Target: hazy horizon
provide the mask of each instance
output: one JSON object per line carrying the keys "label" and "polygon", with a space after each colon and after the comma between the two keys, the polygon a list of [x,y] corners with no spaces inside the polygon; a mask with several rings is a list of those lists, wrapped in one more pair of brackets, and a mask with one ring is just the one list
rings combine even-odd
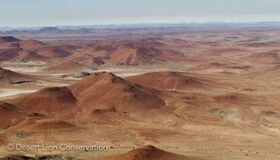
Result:
{"label": "hazy horizon", "polygon": [[85,28],[122,28],[147,27],[162,27],[177,26],[175,27],[182,26],[186,27],[195,26],[216,26],[225,25],[229,26],[238,25],[250,26],[259,25],[263,25],[267,26],[274,25],[280,25],[280,21],[266,21],[246,22],[237,22],[239,21],[234,22],[230,22],[222,21],[223,22],[216,21],[212,21],[210,22],[177,22],[153,23],[129,23],[103,24],[89,24],[73,25],[69,24],[61,25],[48,25],[28,26],[0,26],[0,30],[3,29],[9,30],[13,30],[20,29],[18,30],[29,29],[33,29],[50,28],[73,29],[78,28],[76,29]]}
{"label": "hazy horizon", "polygon": [[104,0],[85,0],[81,1],[75,0],[24,0],[26,1],[18,0],[0,0],[0,26],[15,27],[57,26],[66,26],[93,25],[124,24],[158,23],[188,23],[195,22],[199,23],[214,22],[237,22],[246,23],[272,21],[278,21],[280,18],[280,0],[249,0],[245,1],[239,0],[233,1],[213,0],[206,2],[202,0],[180,0],[166,1],[156,0],[152,1],[144,0],[120,0],[116,1]]}

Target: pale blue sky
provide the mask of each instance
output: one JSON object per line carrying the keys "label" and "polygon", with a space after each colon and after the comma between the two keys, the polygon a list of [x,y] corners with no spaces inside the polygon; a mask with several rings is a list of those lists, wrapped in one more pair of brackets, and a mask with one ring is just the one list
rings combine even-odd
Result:
{"label": "pale blue sky", "polygon": [[272,21],[280,21],[280,0],[0,0],[0,26],[9,26],[13,27],[26,26],[41,26],[72,25],[79,25],[106,24],[143,23],[194,22],[209,22],[207,21],[218,22],[224,21],[231,22],[233,21],[238,22]]}

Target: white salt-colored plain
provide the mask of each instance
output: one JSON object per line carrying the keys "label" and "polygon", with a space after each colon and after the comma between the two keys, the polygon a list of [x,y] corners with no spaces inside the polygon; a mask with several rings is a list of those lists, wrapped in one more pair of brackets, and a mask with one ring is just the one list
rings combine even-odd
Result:
{"label": "white salt-colored plain", "polygon": [[31,90],[17,89],[0,89],[0,98],[12,96],[15,96],[21,94],[31,93],[36,91],[38,90]]}

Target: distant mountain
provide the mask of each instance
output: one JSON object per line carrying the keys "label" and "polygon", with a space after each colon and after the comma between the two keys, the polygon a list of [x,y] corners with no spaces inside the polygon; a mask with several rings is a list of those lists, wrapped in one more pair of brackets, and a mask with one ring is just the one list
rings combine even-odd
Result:
{"label": "distant mountain", "polygon": [[56,26],[34,27],[20,27],[16,28],[8,27],[0,27],[0,31],[1,31],[5,34],[9,33],[10,34],[14,32],[19,33],[23,33],[30,32],[34,33],[63,32],[67,31],[70,32],[79,32],[80,30],[89,31],[99,29],[134,29],[163,28],[192,28],[199,29],[197,28],[214,27],[224,27],[231,28],[250,27],[248,28],[255,27],[278,27],[280,26],[280,22],[276,21],[272,21],[270,22],[254,22],[250,23],[234,22],[200,22],[178,23],[150,23],[128,24],[112,24],[88,25],[66,26]]}
{"label": "distant mountain", "polygon": [[0,32],[3,31],[8,31],[13,30],[13,28],[7,27],[0,27]]}
{"label": "distant mountain", "polygon": [[55,27],[45,27],[43,28],[42,28],[36,31],[37,32],[41,32],[39,33],[46,32],[44,33],[52,32],[52,33],[56,32],[60,32],[61,30],[59,28]]}

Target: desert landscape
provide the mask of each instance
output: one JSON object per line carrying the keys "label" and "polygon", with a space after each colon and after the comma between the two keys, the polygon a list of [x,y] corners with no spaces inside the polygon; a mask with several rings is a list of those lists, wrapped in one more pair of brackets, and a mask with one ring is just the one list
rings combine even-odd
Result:
{"label": "desert landscape", "polygon": [[179,26],[132,28],[65,29],[50,27],[27,31],[0,31],[0,157],[4,160],[46,159],[97,160],[280,160],[280,29],[278,25],[267,25],[251,24],[253,25]]}

